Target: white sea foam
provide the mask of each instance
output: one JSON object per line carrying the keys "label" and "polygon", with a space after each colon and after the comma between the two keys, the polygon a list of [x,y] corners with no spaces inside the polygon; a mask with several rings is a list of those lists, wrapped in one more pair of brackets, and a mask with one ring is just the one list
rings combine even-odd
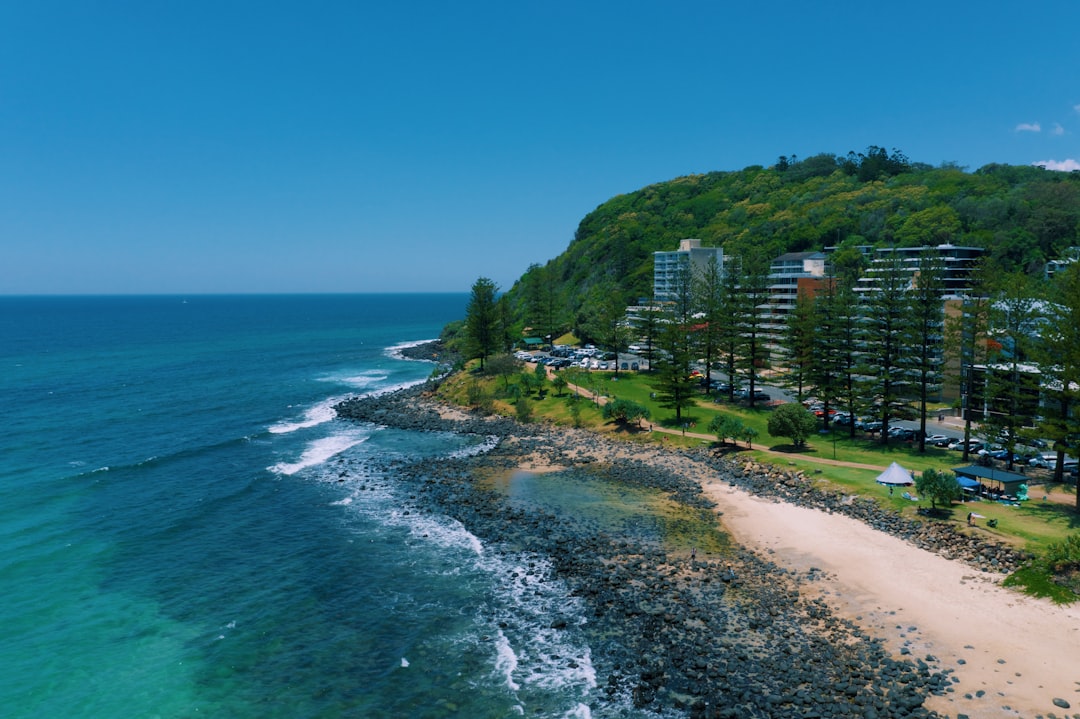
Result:
{"label": "white sea foam", "polygon": [[[480,621],[497,625],[493,674],[500,682],[505,682],[525,705],[529,704],[529,695],[537,692],[569,695],[575,698],[575,707],[565,709],[562,717],[587,719],[590,715],[585,701],[596,684],[596,673],[591,660],[591,650],[576,628],[585,622],[582,604],[579,599],[570,596],[564,583],[553,578],[549,560],[537,555],[493,555],[479,561],[500,582],[493,605],[485,609]],[[566,626],[560,629],[551,628],[553,616],[566,620]]]}
{"label": "white sea foam", "polygon": [[275,434],[284,434],[311,427],[330,421],[336,417],[334,406],[343,401],[345,397],[330,397],[305,410],[302,420],[283,421],[269,427],[268,432]]}
{"label": "white sea foam", "polygon": [[354,388],[363,390],[378,384],[387,380],[389,376],[385,370],[368,370],[355,374],[338,374],[330,375],[320,378],[321,381],[347,385]]}
{"label": "white sea foam", "polygon": [[514,681],[513,674],[518,665],[518,658],[504,633],[500,630],[496,638],[496,647],[497,655],[495,661],[495,666],[496,672],[505,677],[506,684],[511,691],[519,691],[520,685]]}
{"label": "white sea foam", "polygon": [[321,464],[330,458],[366,440],[369,435],[355,430],[349,430],[313,441],[306,447],[299,460],[295,462],[282,462],[267,468],[272,472],[284,475],[292,475],[303,469]]}
{"label": "white sea foam", "polygon": [[404,668],[408,668],[410,665],[409,661],[405,657],[401,658],[401,667]]}
{"label": "white sea foam", "polygon": [[404,357],[403,350],[414,347],[437,341],[436,339],[426,339],[404,342],[388,347],[384,350],[385,354],[394,359],[405,360],[411,360],[412,358]]}
{"label": "white sea foam", "polygon": [[391,516],[392,521],[407,524],[412,536],[423,539],[443,548],[465,549],[472,555],[483,556],[484,548],[480,539],[470,532],[459,521],[444,517],[428,516],[422,514],[394,512]]}

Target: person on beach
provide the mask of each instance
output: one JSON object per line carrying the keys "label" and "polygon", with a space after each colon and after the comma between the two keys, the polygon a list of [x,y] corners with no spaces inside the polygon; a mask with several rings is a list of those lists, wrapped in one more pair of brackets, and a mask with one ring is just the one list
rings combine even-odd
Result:
{"label": "person on beach", "polygon": [[696,559],[696,547],[692,547],[691,552],[691,559],[692,561]]}
{"label": "person on beach", "polygon": [[970,511],[967,515],[967,522],[968,526],[973,526],[974,524],[973,515]]}

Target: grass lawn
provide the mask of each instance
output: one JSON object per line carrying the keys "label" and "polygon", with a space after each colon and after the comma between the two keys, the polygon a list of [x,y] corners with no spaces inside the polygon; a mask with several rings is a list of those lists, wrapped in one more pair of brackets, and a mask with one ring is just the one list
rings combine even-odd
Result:
{"label": "grass lawn", "polygon": [[[584,397],[578,397],[576,418],[568,397],[575,392],[567,388],[560,396],[548,383],[544,394],[531,396],[533,417],[567,425],[575,424],[605,434],[641,441],[661,442],[670,446],[692,447],[716,441],[692,435],[709,434],[707,426],[716,415],[732,415],[759,433],[753,441],[754,449],[742,452],[756,461],[799,469],[816,481],[840,491],[869,498],[905,516],[914,517],[919,506],[929,506],[929,502],[904,499],[902,489],[891,494],[875,481],[881,470],[842,466],[814,461],[820,459],[885,467],[894,461],[918,473],[927,469],[950,470],[962,463],[958,452],[927,446],[925,453],[919,453],[916,445],[898,441],[887,446],[860,435],[852,438],[847,428],[812,436],[804,449],[795,452],[788,438],[770,436],[766,427],[772,408],[759,405],[752,409],[742,404],[715,403],[710,396],[703,395],[681,414],[688,432],[648,432],[649,425],[679,429],[673,410],[662,408],[655,398],[651,375],[632,372],[580,372],[563,374],[568,381],[610,399],[626,399],[647,407],[651,418],[641,421],[641,429],[605,421],[596,402]],[[992,502],[954,503],[946,515],[965,532],[982,534],[1042,556],[1050,544],[1060,542],[1070,533],[1080,530],[1080,516],[1074,511],[1075,499],[1060,490],[1032,484],[1029,494],[1031,499],[1018,507]],[[514,416],[516,407],[501,378],[483,377],[465,372],[449,380],[439,392],[452,401],[468,406],[469,385],[481,387],[496,412]],[[971,529],[965,524],[968,511],[983,515]],[[986,526],[989,519],[997,519],[997,527]]]}

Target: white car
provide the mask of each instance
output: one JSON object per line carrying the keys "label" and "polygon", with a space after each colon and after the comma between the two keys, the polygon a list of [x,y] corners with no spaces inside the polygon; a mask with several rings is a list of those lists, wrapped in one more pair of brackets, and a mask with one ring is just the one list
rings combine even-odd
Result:
{"label": "white car", "polygon": [[1041,452],[1028,461],[1029,466],[1044,468],[1051,468],[1055,466],[1057,459],[1057,452]]}

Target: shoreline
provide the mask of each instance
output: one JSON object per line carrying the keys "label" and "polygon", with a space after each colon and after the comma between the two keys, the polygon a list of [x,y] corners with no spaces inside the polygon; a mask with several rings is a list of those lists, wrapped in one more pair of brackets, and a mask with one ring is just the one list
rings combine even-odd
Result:
{"label": "shoreline", "polygon": [[[603,674],[597,681],[608,696],[630,696],[636,706],[648,709],[676,706],[692,716],[819,716],[824,717],[1053,716],[1058,698],[1080,706],[1065,658],[1080,639],[1080,614],[1000,589],[1001,568],[994,575],[913,545],[926,540],[902,527],[883,532],[826,504],[823,510],[806,507],[807,486],[783,471],[781,478],[704,453],[617,442],[587,431],[518,423],[505,417],[484,417],[425,398],[419,388],[387,397],[350,400],[337,407],[341,417],[413,429],[454,431],[499,437],[491,453],[426,467],[396,468],[406,477],[425,478],[417,501],[451,514],[486,541],[551,555],[559,574],[590,607]],[[738,545],[727,555],[680,552],[616,538],[591,536],[555,517],[528,516],[478,488],[475,472],[523,470],[535,472],[559,470],[601,473],[614,481],[661,490],[683,504],[712,512]],[[756,497],[755,483],[782,488],[795,497]],[[1026,632],[1033,637],[1023,652],[1009,645]],[[965,611],[953,612],[941,607],[946,592]],[[946,544],[949,555],[963,557],[967,553]],[[869,554],[847,554],[864,547]]]}
{"label": "shoreline", "polygon": [[883,640],[895,655],[934,656],[944,668],[955,669],[954,693],[928,698],[927,706],[941,712],[978,717],[1045,717],[1065,708],[1054,704],[1057,697],[1076,707],[1080,702],[1080,669],[1066,657],[1075,656],[1080,640],[1080,606],[1060,606],[1001,587],[1002,574],[984,572],[917,547],[850,518],[780,502],[772,502],[708,481],[705,492],[725,505],[724,524],[737,540],[767,553],[783,565],[795,570],[814,565],[823,575],[816,588],[835,611],[854,620]]}

